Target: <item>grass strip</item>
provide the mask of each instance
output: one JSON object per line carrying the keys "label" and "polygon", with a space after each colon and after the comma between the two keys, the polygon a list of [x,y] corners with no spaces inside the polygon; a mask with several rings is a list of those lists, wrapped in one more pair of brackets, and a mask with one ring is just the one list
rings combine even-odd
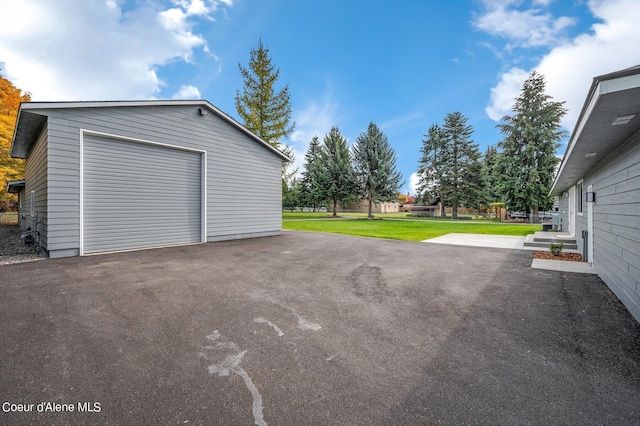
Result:
{"label": "grass strip", "polygon": [[283,222],[283,229],[341,234],[413,241],[421,241],[452,233],[486,234],[495,235],[525,236],[541,230],[541,225],[492,223],[467,223],[455,221],[415,221],[386,219],[382,220],[351,219],[295,220],[285,220]]}

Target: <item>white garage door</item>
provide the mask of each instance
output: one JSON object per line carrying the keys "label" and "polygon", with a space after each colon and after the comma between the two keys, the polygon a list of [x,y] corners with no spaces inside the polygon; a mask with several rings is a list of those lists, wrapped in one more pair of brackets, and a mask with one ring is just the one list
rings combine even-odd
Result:
{"label": "white garage door", "polygon": [[83,139],[83,195],[82,254],[194,243],[202,242],[202,153],[177,149],[170,147],[109,138],[85,133]]}

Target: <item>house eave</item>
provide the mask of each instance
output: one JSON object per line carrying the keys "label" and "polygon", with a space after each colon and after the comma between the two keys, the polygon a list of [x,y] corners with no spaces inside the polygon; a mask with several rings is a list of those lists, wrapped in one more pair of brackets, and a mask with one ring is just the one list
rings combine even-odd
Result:
{"label": "house eave", "polygon": [[[566,191],[585,175],[588,171],[605,158],[640,130],[640,65],[601,76],[595,77],[571,136],[566,150],[549,195],[558,195]],[[628,123],[621,125],[613,125],[616,118],[632,114],[637,114]]]}

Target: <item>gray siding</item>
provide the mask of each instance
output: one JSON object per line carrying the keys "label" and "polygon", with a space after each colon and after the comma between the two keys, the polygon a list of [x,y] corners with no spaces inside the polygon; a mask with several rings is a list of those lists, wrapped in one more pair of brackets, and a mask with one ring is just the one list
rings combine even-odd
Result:
{"label": "gray siding", "polygon": [[202,153],[132,142],[85,135],[83,139],[83,218],[83,254],[201,242],[202,190]]}
{"label": "gray siding", "polygon": [[[48,245],[48,212],[47,208],[48,200],[48,169],[47,154],[48,150],[47,132],[44,128],[36,143],[33,147],[30,153],[29,158],[25,165],[25,178],[26,184],[25,191],[20,195],[23,197],[21,213],[26,217],[20,220],[22,228],[32,227],[31,229],[37,231],[36,236],[36,243],[39,239],[42,247],[47,249]],[[35,216],[31,216],[31,198],[33,195],[33,199]]]}
{"label": "gray siding", "polygon": [[[49,220],[54,226],[49,233],[49,250],[60,250],[65,251],[78,249],[80,241],[79,147],[80,129],[100,132],[207,151],[207,241],[259,235],[275,235],[281,232],[281,160],[272,152],[213,113],[203,116],[199,115],[197,106],[177,106],[110,107],[37,110],[31,112],[48,115],[49,145]],[[167,199],[167,207],[171,208],[171,200]]]}
{"label": "gray siding", "polygon": [[[596,194],[596,200],[593,207],[594,233],[594,267],[602,279],[625,305],[636,319],[640,322],[640,134],[637,134],[621,147],[590,170],[584,178],[585,194],[589,184],[593,186],[593,190]],[[585,202],[584,216],[579,216],[576,226],[576,237],[580,237],[581,231],[587,229],[587,210]]]}

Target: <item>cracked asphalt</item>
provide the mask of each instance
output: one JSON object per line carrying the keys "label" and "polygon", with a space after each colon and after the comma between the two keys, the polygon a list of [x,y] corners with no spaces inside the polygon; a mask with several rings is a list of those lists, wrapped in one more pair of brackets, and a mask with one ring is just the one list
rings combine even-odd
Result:
{"label": "cracked asphalt", "polygon": [[532,253],[527,251],[450,246],[314,233],[284,232],[282,236],[76,258],[56,259],[0,266],[0,424],[76,424],[375,425],[442,424],[538,425],[559,424],[594,425],[640,425],[640,326],[597,276],[531,269]]}

